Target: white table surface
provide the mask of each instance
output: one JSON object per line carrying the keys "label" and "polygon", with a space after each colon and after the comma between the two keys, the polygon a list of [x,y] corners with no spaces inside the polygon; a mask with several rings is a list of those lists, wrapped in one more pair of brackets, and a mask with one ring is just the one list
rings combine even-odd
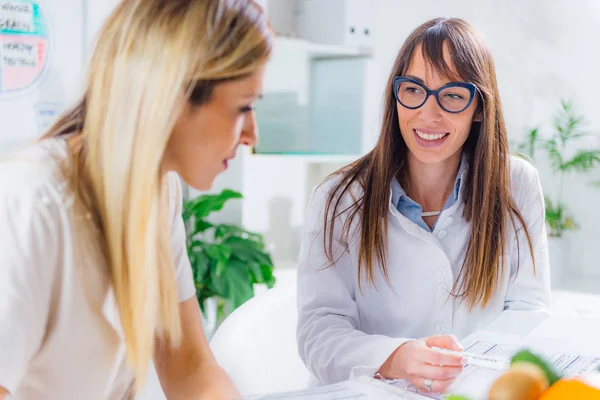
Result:
{"label": "white table surface", "polygon": [[[548,332],[548,336],[558,336],[562,333],[567,334],[563,338],[573,341],[579,335],[583,336],[585,332],[577,332],[577,325],[595,326],[597,318],[598,326],[595,332],[600,332],[600,295],[554,290],[552,294],[553,296],[552,316],[527,314],[518,312],[507,311],[485,328],[488,330],[501,333],[517,335],[527,335],[542,323],[555,322],[569,319],[575,322],[572,327],[573,333],[569,333],[569,327],[565,326],[563,332]],[[136,400],[161,400],[165,399],[157,379],[155,371],[151,368],[147,385],[143,393],[137,396]],[[280,278],[280,284],[285,285],[295,283],[291,271]]]}

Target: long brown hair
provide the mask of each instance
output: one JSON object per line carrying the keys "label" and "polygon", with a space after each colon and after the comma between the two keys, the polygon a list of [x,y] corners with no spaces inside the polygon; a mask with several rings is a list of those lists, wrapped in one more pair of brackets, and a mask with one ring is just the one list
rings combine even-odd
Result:
{"label": "long brown hair", "polygon": [[[479,111],[483,116],[482,122],[473,122],[469,136],[463,148],[469,167],[463,181],[464,191],[464,218],[471,224],[470,239],[460,273],[451,293],[466,301],[471,309],[477,305],[485,307],[497,289],[504,271],[503,251],[506,245],[509,223],[516,232],[518,221],[524,229],[532,258],[533,250],[528,228],[510,193],[509,146],[500,101],[493,58],[490,50],[478,33],[465,20],[450,18],[441,18],[426,22],[411,33],[399,52],[388,81],[384,101],[383,122],[379,139],[374,149],[359,160],[335,173],[339,178],[327,198],[324,220],[324,243],[325,253],[331,265],[335,264],[333,237],[336,220],[343,214],[346,218],[341,234],[347,239],[354,218],[360,215],[360,242],[358,272],[359,285],[364,275],[369,283],[374,284],[374,270],[377,264],[389,283],[386,246],[391,183],[393,179],[407,176],[407,146],[401,135],[395,98],[392,86],[394,77],[405,74],[415,52],[420,46],[423,56],[435,70],[448,77],[473,83],[477,86],[480,97]],[[350,206],[340,209],[341,200],[354,192],[354,185],[359,185],[362,193]],[[445,62],[443,53],[446,45],[456,71]]]}
{"label": "long brown hair", "polygon": [[65,168],[79,203],[91,214],[102,235],[103,248],[124,334],[128,362],[135,374],[138,387],[143,384],[149,359],[153,353],[156,335],[163,336],[174,347],[181,340],[181,327],[173,261],[171,252],[167,202],[168,194],[162,160],[173,126],[187,103],[198,106],[209,101],[213,87],[223,81],[245,77],[262,67],[270,57],[273,35],[262,9],[251,0],[123,0],[110,16],[101,31],[90,63],[83,99],[60,118],[41,139],[70,135],[72,162]]}

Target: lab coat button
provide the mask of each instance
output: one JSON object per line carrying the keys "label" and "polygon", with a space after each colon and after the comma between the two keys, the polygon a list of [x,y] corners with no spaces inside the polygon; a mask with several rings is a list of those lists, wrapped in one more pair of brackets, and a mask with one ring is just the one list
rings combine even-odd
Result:
{"label": "lab coat button", "polygon": [[438,291],[440,295],[445,295],[449,294],[449,290],[448,286],[444,283],[440,283],[438,286]]}
{"label": "lab coat button", "polygon": [[442,324],[437,324],[435,327],[435,331],[440,334],[445,332],[445,330],[446,330],[444,325]]}
{"label": "lab coat button", "polygon": [[447,236],[447,232],[444,230],[442,230],[438,232],[437,235],[439,239],[443,239]]}
{"label": "lab coat button", "polygon": [[439,279],[440,277],[440,279],[445,277],[445,273],[443,269],[442,268],[438,268],[437,271],[437,275]]}
{"label": "lab coat button", "polygon": [[449,226],[454,222],[452,217],[450,217],[446,219],[445,223],[445,227],[448,227]]}

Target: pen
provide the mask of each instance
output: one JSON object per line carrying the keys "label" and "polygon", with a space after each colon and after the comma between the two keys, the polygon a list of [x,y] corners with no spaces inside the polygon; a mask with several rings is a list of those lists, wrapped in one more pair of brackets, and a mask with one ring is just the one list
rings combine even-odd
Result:
{"label": "pen", "polygon": [[510,361],[505,359],[475,353],[465,352],[456,351],[448,349],[436,347],[432,347],[432,349],[439,351],[443,353],[456,355],[460,357],[464,357],[466,359],[467,365],[479,366],[480,367],[497,370],[504,370],[510,368]]}

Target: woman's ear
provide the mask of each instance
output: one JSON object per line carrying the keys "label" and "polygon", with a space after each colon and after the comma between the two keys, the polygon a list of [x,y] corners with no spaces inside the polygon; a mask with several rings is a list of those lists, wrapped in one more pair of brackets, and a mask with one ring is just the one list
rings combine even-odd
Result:
{"label": "woman's ear", "polygon": [[473,122],[482,122],[483,120],[483,110],[479,109],[475,112],[475,114],[473,118]]}

